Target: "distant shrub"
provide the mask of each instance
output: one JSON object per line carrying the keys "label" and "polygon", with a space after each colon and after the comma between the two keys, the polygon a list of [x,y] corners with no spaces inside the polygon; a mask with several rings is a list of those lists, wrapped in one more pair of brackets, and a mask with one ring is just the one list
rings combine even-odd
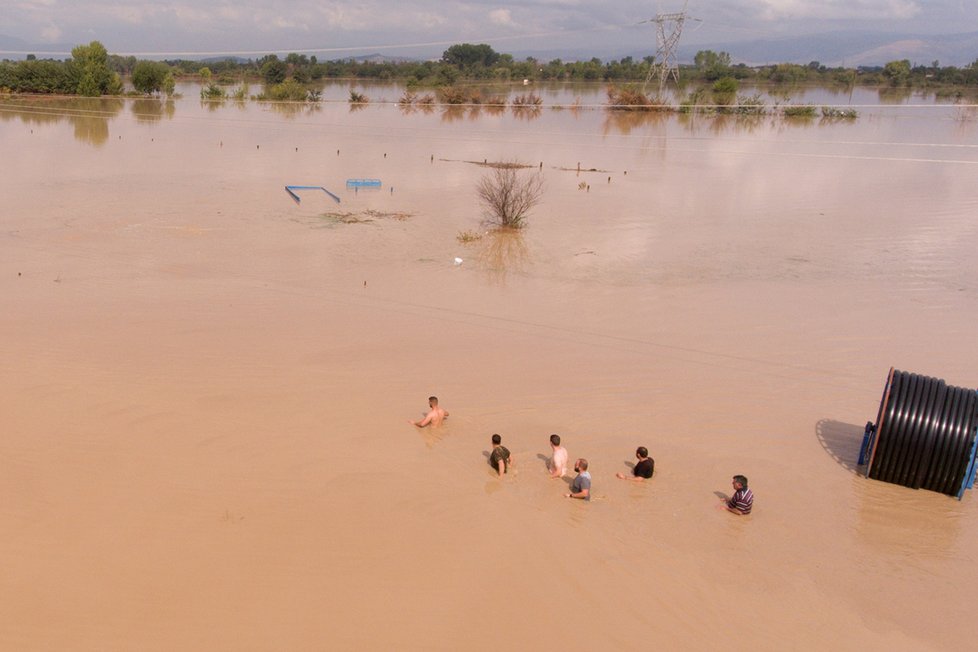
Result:
{"label": "distant shrub", "polygon": [[837,107],[821,106],[821,113],[823,118],[832,119],[854,119],[858,117],[858,112],[854,109],[842,109]]}
{"label": "distant shrub", "polygon": [[512,106],[517,108],[520,107],[538,107],[542,105],[542,98],[533,93],[523,94],[513,97]]}
{"label": "distant shrub", "polygon": [[790,105],[782,107],[782,112],[785,117],[808,118],[812,118],[816,116],[817,108],[811,104],[806,105]]}
{"label": "distant shrub", "polygon": [[734,112],[740,115],[762,115],[767,112],[765,104],[761,98],[760,94],[755,94],[751,96],[738,96]]}
{"label": "distant shrub", "polygon": [[365,94],[352,90],[351,89],[349,96],[349,102],[352,104],[365,104],[370,102],[369,98]]}
{"label": "distant shrub", "polygon": [[291,101],[298,102],[307,100],[308,94],[304,86],[293,79],[287,79],[286,81],[266,87],[265,92],[260,95],[258,99],[262,100],[279,101]]}
{"label": "distant shrub", "polygon": [[702,105],[706,96],[706,90],[702,88],[699,88],[688,93],[686,97],[681,100],[679,109],[680,113],[690,113],[700,110],[700,105]]}
{"label": "distant shrub", "polygon": [[712,92],[720,94],[734,94],[738,89],[738,81],[732,77],[722,77],[714,82],[712,86]]}
{"label": "distant shrub", "polygon": [[607,90],[608,99],[610,108],[614,110],[648,110],[654,107],[652,100],[635,86],[628,86],[622,87],[610,86]]}
{"label": "distant shrub", "polygon": [[214,83],[210,83],[205,87],[201,89],[200,95],[201,99],[208,100],[224,99],[227,96],[224,88]]}
{"label": "distant shrub", "polygon": [[473,103],[473,98],[471,93],[465,89],[454,85],[440,87],[437,91],[438,101],[443,104],[459,105],[464,104]]}
{"label": "distant shrub", "polygon": [[711,87],[713,104],[717,105],[719,112],[728,113],[734,111],[729,107],[735,102],[738,83],[736,79],[732,77],[722,77],[714,82]]}

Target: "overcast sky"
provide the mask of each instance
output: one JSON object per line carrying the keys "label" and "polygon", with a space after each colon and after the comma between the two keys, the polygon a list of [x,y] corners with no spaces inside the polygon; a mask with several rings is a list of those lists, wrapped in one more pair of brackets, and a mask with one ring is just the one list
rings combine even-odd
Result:
{"label": "overcast sky", "polygon": [[[316,53],[320,59],[379,52],[393,56],[438,56],[451,43],[488,43],[501,52],[566,49],[593,49],[597,56],[645,48],[655,53],[654,25],[636,23],[662,13],[682,11],[683,0],[468,0],[457,2],[442,0],[359,0],[355,2],[317,0],[0,0],[0,34],[32,44],[77,44],[99,39],[110,52],[142,55],[165,54],[256,54],[297,51]],[[687,14],[703,22],[687,22],[682,43],[703,46],[752,39],[786,37],[845,29],[932,34],[978,31],[978,0],[688,0]]]}

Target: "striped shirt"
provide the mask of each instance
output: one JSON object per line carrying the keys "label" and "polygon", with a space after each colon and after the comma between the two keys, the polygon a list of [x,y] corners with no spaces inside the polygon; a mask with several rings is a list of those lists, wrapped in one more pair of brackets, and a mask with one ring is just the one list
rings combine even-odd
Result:
{"label": "striped shirt", "polygon": [[727,503],[728,507],[736,510],[744,515],[750,514],[752,508],[753,498],[753,494],[749,488],[744,487],[744,488],[737,490]]}

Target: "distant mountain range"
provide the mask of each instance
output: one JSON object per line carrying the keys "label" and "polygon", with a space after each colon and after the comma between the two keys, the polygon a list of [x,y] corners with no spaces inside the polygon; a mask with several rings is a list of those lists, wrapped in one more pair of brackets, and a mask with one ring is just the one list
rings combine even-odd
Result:
{"label": "distant mountain range", "polygon": [[754,65],[784,62],[805,64],[815,60],[830,67],[843,66],[848,67],[882,65],[890,61],[906,59],[917,65],[929,65],[936,60],[943,66],[953,65],[961,67],[978,60],[978,32],[938,35],[890,34],[867,32],[832,32],[812,36],[719,44],[712,50],[729,52],[733,61]]}
{"label": "distant mountain range", "polygon": [[[939,35],[899,34],[863,31],[838,31],[808,36],[692,45],[682,43],[678,51],[680,62],[691,63],[696,52],[705,49],[728,52],[733,62],[754,65],[777,63],[807,63],[817,61],[824,65],[849,67],[881,65],[893,60],[908,59],[914,64],[928,65],[937,60],[942,66],[964,66],[978,60],[978,32]],[[617,51],[610,49],[512,50],[498,49],[520,59],[531,56],[542,62],[558,58],[565,61],[586,60],[596,57],[606,61],[629,56],[640,59],[652,53],[651,48],[645,51]],[[0,35],[0,59],[23,59],[26,55],[3,52],[34,52],[40,59],[49,56],[43,52],[71,52],[72,44],[31,44],[17,38]],[[404,61],[412,58],[376,54],[363,56],[342,57],[339,53],[329,58],[350,58],[368,61]],[[222,57],[208,57],[209,61],[229,58],[238,61],[247,60],[234,56]],[[439,58],[441,50],[431,53],[429,58]],[[67,55],[52,55],[56,58],[63,58]]]}
{"label": "distant mountain range", "polygon": [[0,34],[0,59],[19,60],[26,58],[26,54],[8,54],[7,51],[35,53],[40,58],[53,58],[60,59],[67,58],[67,55],[50,55],[42,54],[42,52],[49,52],[70,53],[71,49],[79,44],[50,43],[44,44],[29,43],[21,39]]}

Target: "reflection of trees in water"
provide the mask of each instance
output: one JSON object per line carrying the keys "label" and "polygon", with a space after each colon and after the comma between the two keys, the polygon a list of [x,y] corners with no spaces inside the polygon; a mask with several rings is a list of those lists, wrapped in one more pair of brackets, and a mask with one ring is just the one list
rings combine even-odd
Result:
{"label": "reflection of trees in water", "polygon": [[106,142],[109,136],[108,121],[104,119],[87,117],[70,119],[74,128],[74,135],[76,139],[96,146],[100,146]]}
{"label": "reflection of trees in water", "polygon": [[765,116],[758,114],[747,114],[745,115],[741,115],[733,116],[735,127],[738,132],[748,133],[752,133],[758,129],[765,121]]}
{"label": "reflection of trees in water", "polygon": [[512,109],[513,116],[518,119],[529,121],[540,117],[541,113],[541,108],[538,106],[513,106]]}
{"label": "reflection of trees in water", "polygon": [[[320,102],[262,102],[263,106],[267,107],[286,118],[291,119],[301,116],[310,115],[320,112],[322,108]],[[351,105],[351,112],[355,106],[365,106],[363,105]]]}
{"label": "reflection of trees in water", "polygon": [[781,116],[774,122],[780,127],[784,127],[778,131],[782,131],[791,128],[797,129],[800,128],[810,128],[819,123],[819,122],[815,116]]}
{"label": "reflection of trees in water", "polygon": [[755,114],[722,114],[716,116],[714,120],[710,123],[710,131],[715,134],[719,135],[725,132],[730,131],[737,133],[752,133],[764,122],[765,118],[763,115]]}
{"label": "reflection of trees in water", "polygon": [[973,106],[959,107],[955,110],[954,119],[956,126],[956,131],[959,136],[967,136],[974,132],[978,126],[978,107]]}
{"label": "reflection of trees in water", "polygon": [[124,100],[120,98],[45,98],[21,103],[13,110],[0,113],[0,118],[4,119],[19,118],[23,123],[41,125],[54,124],[65,121],[69,122],[74,128],[74,136],[79,140],[97,146],[102,145],[109,137],[108,120],[117,116],[124,106]]}
{"label": "reflection of trees in water", "polygon": [[145,98],[133,100],[130,109],[138,123],[150,123],[159,122],[164,117],[171,120],[175,112],[175,104],[172,99]]}
{"label": "reflection of trees in water", "polygon": [[465,117],[466,111],[466,107],[454,105],[444,106],[441,116],[441,121],[445,123],[452,123],[460,121]]}
{"label": "reflection of trees in water", "polygon": [[108,121],[117,116],[124,106],[124,100],[120,98],[42,98],[36,100],[32,99],[22,103],[12,110],[0,113],[0,119],[4,120],[17,118],[26,124],[45,125],[54,124],[65,121],[69,122],[74,128],[74,136],[79,140],[97,146],[102,145],[109,137]]}
{"label": "reflection of trees in water", "polygon": [[761,114],[705,114],[695,112],[680,113],[678,117],[679,123],[690,133],[696,134],[706,131],[716,135],[732,132],[737,133],[752,133],[767,122],[769,116]]}
{"label": "reflection of trees in water", "polygon": [[366,102],[351,102],[349,105],[349,113],[355,113],[363,110],[367,107],[368,103]]}
{"label": "reflection of trees in water", "polygon": [[649,126],[659,126],[665,124],[671,114],[663,111],[628,111],[604,110],[605,117],[602,126],[602,130],[604,135],[614,132],[624,135],[629,135],[634,129]]}
{"label": "reflection of trees in water", "polygon": [[684,129],[686,131],[692,134],[695,134],[699,132],[701,128],[705,128],[708,117],[701,114],[695,111],[683,112],[678,115],[678,122]]}
{"label": "reflection of trees in water", "polygon": [[430,115],[435,110],[435,106],[429,102],[423,102],[411,103],[401,102],[397,104],[402,115],[413,115],[419,112],[426,115]]}
{"label": "reflection of trees in water", "polygon": [[[296,102],[259,100],[259,105],[266,109],[269,109],[288,119],[303,115],[309,115],[321,111],[321,106],[319,102]],[[206,103],[209,110],[214,111],[231,103],[236,107],[243,110],[248,109],[249,105],[245,98],[223,98],[218,100],[208,100],[200,102],[203,107]]]}
{"label": "reflection of trees in water", "polygon": [[899,104],[904,102],[911,97],[913,90],[908,87],[881,87],[878,91],[879,100],[881,104]]}
{"label": "reflection of trees in water", "polygon": [[226,98],[210,98],[206,99],[201,99],[200,102],[201,106],[206,108],[209,112],[215,112],[222,108],[226,105]]}
{"label": "reflection of trees in water", "polygon": [[471,121],[475,121],[481,116],[482,110],[482,105],[474,105],[473,106],[469,106],[466,112],[466,117]]}
{"label": "reflection of trees in water", "polygon": [[529,252],[521,231],[514,229],[495,229],[490,231],[479,242],[480,247],[476,255],[478,261],[489,276],[499,281],[505,281],[507,275],[511,272],[522,273],[530,259]]}
{"label": "reflection of trees in water", "polygon": [[782,116],[775,116],[771,122],[774,132],[779,134],[801,128],[810,128],[818,124],[818,120],[813,116]]}
{"label": "reflection of trees in water", "polygon": [[4,106],[5,110],[0,113],[0,120],[7,121],[17,119],[28,125],[44,125],[56,123],[64,120],[66,116],[59,112],[54,111],[50,105],[39,106],[33,103],[21,105],[10,104]]}
{"label": "reflection of trees in water", "polygon": [[[109,136],[109,119],[117,116],[124,108],[124,100],[120,98],[88,98],[80,101],[84,115],[68,116],[69,121],[73,124],[75,139],[97,146],[104,144]],[[69,102],[78,102],[78,100],[65,100]]]}
{"label": "reflection of trees in water", "polygon": [[772,86],[767,89],[767,94],[777,103],[790,103],[793,97],[805,90],[798,85],[793,83],[781,83],[776,85]]}

